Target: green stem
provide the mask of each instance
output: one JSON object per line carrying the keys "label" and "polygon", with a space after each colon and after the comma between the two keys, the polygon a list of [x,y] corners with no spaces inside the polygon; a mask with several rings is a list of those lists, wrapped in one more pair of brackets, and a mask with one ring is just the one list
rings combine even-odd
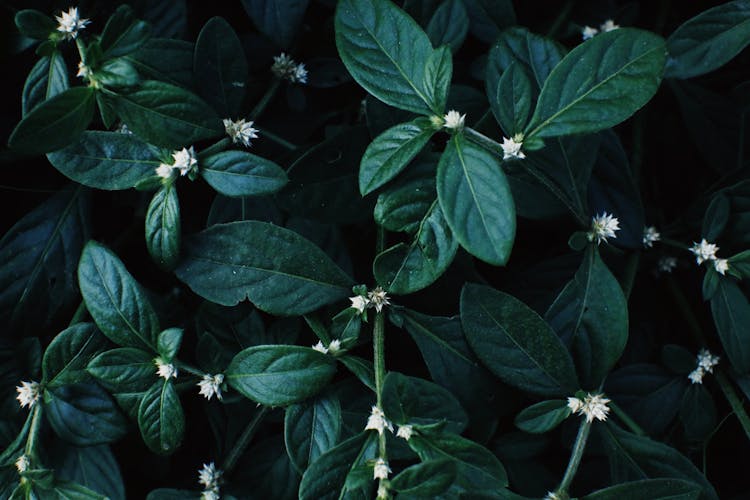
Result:
{"label": "green stem", "polygon": [[221,468],[225,476],[229,476],[237,461],[244,452],[251,440],[259,424],[265,416],[268,410],[266,407],[261,407],[255,414],[233,446],[226,458]]}
{"label": "green stem", "polygon": [[632,290],[639,265],[641,251],[636,251],[630,255],[627,262],[624,276],[622,286],[625,297],[629,299]]}
{"label": "green stem", "polygon": [[558,489],[557,487],[556,494],[561,498],[568,498],[567,491],[571,483],[574,478],[579,466],[584,452],[591,427],[592,422],[589,422],[584,418],[581,423],[566,471]]}
{"label": "green stem", "polygon": [[177,368],[177,369],[202,378],[204,376],[205,372],[193,367],[190,365],[176,359],[173,359],[172,362]]}
{"label": "green stem", "polygon": [[85,55],[86,53],[86,48],[84,43],[82,39],[80,38],[76,38],[76,46],[81,60],[85,65],[86,63]]}
{"label": "green stem", "polygon": [[84,320],[88,313],[85,303],[82,300],[75,311],[69,324],[70,327],[80,322],[84,321]]}
{"label": "green stem", "polygon": [[722,370],[718,370],[715,374],[718,383],[720,387],[731,407],[734,413],[737,417],[749,441],[750,439],[750,418],[744,408],[741,400],[734,389],[731,383]]}
{"label": "green stem", "polygon": [[[385,344],[384,337],[385,329],[384,314],[381,312],[377,312],[375,318],[373,328],[374,369],[375,373],[376,399],[378,408],[382,411],[382,399],[383,383],[385,376]],[[378,456],[387,463],[386,436],[385,431],[379,433],[378,440]],[[379,485],[383,485],[384,480],[380,478]]]}
{"label": "green stem", "polygon": [[265,137],[274,142],[287,149],[291,151],[298,149],[297,145],[271,132],[266,129],[259,129],[260,136]]}
{"label": "green stem", "polygon": [[42,415],[42,405],[38,400],[34,405],[32,410],[33,412],[29,433],[26,444],[24,454],[29,457],[34,462],[36,462],[36,445],[38,438],[39,431],[41,427]]}
{"label": "green stem", "polygon": [[608,405],[616,416],[634,433],[640,436],[647,436],[646,432],[623,410],[614,402],[610,401]]}
{"label": "green stem", "polygon": [[271,84],[264,95],[262,96],[260,100],[253,109],[250,114],[250,119],[254,121],[258,120],[260,116],[271,101],[275,95],[281,83],[281,79],[275,76]]}
{"label": "green stem", "polygon": [[547,34],[547,38],[554,38],[563,25],[566,21],[572,9],[573,5],[573,0],[569,0],[564,6],[560,13],[549,30]]}

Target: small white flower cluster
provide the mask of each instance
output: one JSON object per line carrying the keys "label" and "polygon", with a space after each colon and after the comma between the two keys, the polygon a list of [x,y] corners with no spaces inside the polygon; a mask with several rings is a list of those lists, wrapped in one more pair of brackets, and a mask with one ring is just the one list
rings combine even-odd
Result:
{"label": "small white flower cluster", "polygon": [[563,497],[562,497],[555,492],[553,492],[549,491],[543,500],[564,500]]}
{"label": "small white flower cluster", "polygon": [[80,61],[78,65],[78,70],[76,76],[85,79],[89,78],[92,74],[92,72],[89,67],[85,65],[83,61]]}
{"label": "small white flower cluster", "polygon": [[404,439],[408,442],[414,433],[413,426],[406,424],[407,425],[399,426],[397,431],[396,436]]}
{"label": "small white flower cluster", "polygon": [[30,465],[30,461],[27,455],[23,454],[24,455],[19,456],[15,463],[16,468],[19,473],[24,473],[29,469]]}
{"label": "small white flower cluster", "polygon": [[697,368],[691,372],[688,377],[692,384],[702,384],[702,380],[706,373],[713,373],[713,368],[720,362],[720,357],[713,355],[708,349],[702,349],[697,356]]}
{"label": "small white flower cluster", "polygon": [[251,147],[251,139],[258,138],[258,130],[253,127],[254,121],[245,121],[243,118],[236,121],[227,118],[222,121],[227,135],[232,139],[233,143],[240,143],[247,147]]}
{"label": "small white flower cluster", "polygon": [[381,312],[384,307],[391,304],[387,294],[380,286],[367,293],[367,297],[360,295],[348,298],[352,303],[351,307],[356,309],[361,314],[368,308],[375,308],[378,313]]}
{"label": "small white flower cluster", "polygon": [[55,16],[58,23],[57,31],[63,33],[66,40],[74,39],[78,36],[78,32],[86,27],[90,22],[90,20],[79,17],[77,7],[70,7],[68,12],[62,12],[60,16]]}
{"label": "small white flower cluster", "polygon": [[517,134],[510,138],[504,137],[501,146],[503,153],[503,160],[516,159],[523,159],[527,156],[521,151],[524,137],[523,134]]}
{"label": "small white flower cluster", "polygon": [[203,396],[209,401],[215,395],[220,402],[223,397],[220,385],[224,382],[224,375],[220,373],[215,375],[208,374],[204,374],[201,380],[196,384],[199,388],[199,394]]}
{"label": "small white flower cluster", "polygon": [[671,256],[666,256],[660,258],[657,264],[657,269],[659,272],[670,273],[677,267],[678,262],[676,258]]}
{"label": "small white flower cluster", "polygon": [[198,162],[193,145],[189,149],[185,148],[181,150],[173,152],[172,156],[174,161],[172,165],[161,163],[156,169],[156,174],[160,177],[166,179],[170,179],[175,171],[179,171],[181,177],[197,171],[197,166]]}
{"label": "small white flower cluster", "polygon": [[26,407],[31,408],[38,401],[41,394],[40,385],[39,383],[34,381],[30,382],[22,381],[20,386],[15,387],[18,394],[16,398],[19,402],[21,409]]}
{"label": "small white flower cluster", "polygon": [[387,479],[389,474],[392,472],[386,461],[382,458],[378,458],[375,462],[373,472],[374,479]]}
{"label": "small white flower cluster", "polygon": [[729,268],[729,264],[727,259],[721,259],[716,256],[716,252],[720,249],[716,244],[710,243],[704,238],[698,243],[694,242],[693,246],[689,249],[696,257],[696,262],[699,266],[704,262],[708,261],[712,262],[715,270],[720,274],[724,275]]}
{"label": "small white flower cluster", "polygon": [[162,378],[168,380],[171,378],[176,378],[178,374],[178,370],[172,363],[168,363],[164,361],[161,357],[154,358],[154,363],[157,368],[157,375]]}
{"label": "small white flower cluster", "polygon": [[308,73],[303,63],[298,64],[290,57],[285,53],[282,52],[279,56],[275,56],[271,70],[279,79],[286,79],[293,83],[307,83],[307,79]]}
{"label": "small white flower cluster", "polygon": [[588,40],[592,38],[600,32],[607,32],[615,30],[619,28],[620,26],[614,23],[613,19],[608,19],[602,24],[601,24],[599,29],[594,28],[587,25],[582,30],[582,37],[584,41]]}
{"label": "small white flower cluster", "polygon": [[443,117],[443,126],[450,131],[454,132],[458,132],[464,128],[466,114],[461,114],[455,110],[451,110]]}
{"label": "small white flower cluster", "polygon": [[394,428],[392,424],[385,416],[383,412],[379,407],[374,405],[371,410],[371,414],[368,418],[365,430],[376,430],[381,436],[387,428],[392,433],[394,432]]}
{"label": "small white flower cluster", "polygon": [[602,241],[606,242],[608,238],[616,238],[615,232],[619,230],[619,221],[616,217],[604,211],[603,213],[592,218],[592,224],[591,229],[587,234],[589,241],[595,241],[599,245]]}
{"label": "small white flower cluster", "polygon": [[312,346],[313,349],[320,352],[324,354],[329,354],[335,355],[341,351],[341,341],[338,339],[333,339],[327,347],[323,345],[322,341],[318,341],[318,343]]}
{"label": "small white flower cluster", "polygon": [[589,393],[582,400],[576,397],[568,397],[568,406],[573,414],[586,415],[586,421],[590,423],[595,419],[602,421],[606,420],[610,409],[607,405],[611,400],[606,398],[601,394],[597,394],[593,395]]}
{"label": "small white flower cluster", "polygon": [[657,230],[655,226],[649,226],[644,228],[642,240],[643,246],[646,248],[652,248],[654,243],[660,241],[661,237],[660,233]]}
{"label": "small white flower cluster", "polygon": [[201,495],[201,500],[218,500],[220,497],[220,489],[219,485],[223,471],[216,469],[214,462],[210,462],[209,464],[204,464],[198,473],[199,477],[198,482],[205,488]]}

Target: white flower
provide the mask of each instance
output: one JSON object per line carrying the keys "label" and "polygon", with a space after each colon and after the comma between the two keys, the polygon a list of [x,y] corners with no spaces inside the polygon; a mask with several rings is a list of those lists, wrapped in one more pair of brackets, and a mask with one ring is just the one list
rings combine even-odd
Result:
{"label": "white flower", "polygon": [[313,345],[312,348],[313,349],[324,354],[328,354],[328,348],[323,345],[322,341],[318,341],[317,344]]}
{"label": "white flower", "polygon": [[461,115],[458,111],[450,110],[444,117],[444,127],[452,131],[458,131],[463,129],[465,120],[466,114]]}
{"label": "white flower", "polygon": [[382,410],[376,406],[372,406],[371,413],[369,417],[366,425],[365,430],[376,430],[379,434],[383,434],[386,428],[391,432],[393,432],[393,426],[386,418]]}
{"label": "white flower", "polygon": [[89,20],[80,18],[76,7],[70,7],[67,13],[62,11],[61,16],[56,16],[58,23],[57,31],[63,33],[65,39],[74,39],[78,36],[78,31],[85,28],[90,22]]}
{"label": "white flower", "polygon": [[713,261],[714,267],[715,270],[719,273],[723,275],[725,275],[726,272],[729,268],[728,260],[727,259],[723,259],[717,258],[717,259]]}
{"label": "white flower", "polygon": [[591,395],[589,392],[582,401],[577,398],[568,398],[568,407],[576,414],[586,416],[586,421],[590,423],[595,419],[602,421],[607,420],[607,415],[610,410],[610,408],[606,405],[611,401],[600,394]]}
{"label": "white flower", "polygon": [[611,19],[607,19],[604,23],[600,25],[600,30],[603,32],[607,32],[619,29],[620,26],[614,23],[615,22]]}
{"label": "white flower", "polygon": [[588,234],[589,241],[596,241],[598,245],[603,241],[607,242],[607,238],[616,238],[615,232],[619,230],[619,222],[617,218],[606,212],[603,213],[592,218],[592,224],[590,232]]}
{"label": "white flower", "polygon": [[399,426],[396,435],[398,437],[400,437],[408,441],[412,436],[414,431],[413,430],[413,426],[411,425],[402,425],[404,426]]}
{"label": "white flower", "polygon": [[132,132],[125,123],[121,123],[117,129],[115,129],[115,132],[123,134],[131,135],[133,134]]}
{"label": "white flower", "polygon": [[388,491],[388,487],[386,482],[380,482],[378,486],[376,500],[387,500],[389,497]]}
{"label": "white flower", "polygon": [[543,500],[563,500],[563,498],[561,496],[554,492],[548,492],[546,496],[545,496]]}
{"label": "white flower", "polygon": [[389,299],[386,292],[380,287],[376,287],[376,288],[368,293],[369,307],[374,307],[379,314],[382,311],[383,307],[390,304]]}
{"label": "white flower", "polygon": [[171,363],[167,363],[160,357],[154,358],[154,362],[157,367],[157,375],[162,378],[166,380],[177,377],[178,371],[176,367]]}
{"label": "white flower", "polygon": [[85,79],[90,77],[92,73],[89,67],[85,65],[83,61],[80,61],[78,65],[78,70],[76,76],[80,77]]}
{"label": "white flower", "polygon": [[339,352],[341,349],[341,342],[339,339],[335,339],[330,342],[328,346],[328,350],[331,354],[335,354]]}
{"label": "white flower", "polygon": [[649,226],[644,228],[642,240],[644,247],[648,248],[652,248],[654,243],[660,241],[661,235],[654,226]]}
{"label": "white flower", "polygon": [[599,33],[599,30],[590,26],[586,25],[581,32],[583,41],[589,40]]}
{"label": "white flower", "polygon": [[220,499],[220,495],[218,491],[208,490],[201,492],[201,495],[200,500],[218,500]]}
{"label": "white flower", "polygon": [[218,499],[219,485],[220,479],[223,473],[221,470],[216,469],[214,462],[210,462],[209,464],[203,464],[198,473],[199,478],[198,481],[204,488],[207,491],[216,493]]}
{"label": "white flower", "polygon": [[17,386],[16,389],[18,394],[16,398],[19,402],[21,408],[27,407],[31,408],[38,400],[40,396],[40,384],[34,381],[30,382],[22,381],[21,386]]}
{"label": "white flower", "polygon": [[523,143],[523,134],[517,134],[511,138],[504,137],[501,146],[503,153],[503,160],[514,159],[524,159],[526,156],[521,150]]}
{"label": "white flower", "polygon": [[215,394],[218,400],[222,400],[222,394],[220,385],[224,382],[224,375],[220,373],[215,375],[204,374],[201,380],[197,384],[200,389],[199,394],[203,396],[209,401]]}
{"label": "white flower", "polygon": [[382,458],[378,458],[374,465],[373,473],[374,479],[387,479],[390,472],[392,472],[386,461]]}
{"label": "white flower", "polygon": [[277,77],[288,80],[292,83],[306,83],[308,73],[303,64],[298,64],[290,57],[286,54],[282,52],[279,56],[275,56],[271,70]]}
{"label": "white flower", "polygon": [[28,457],[24,454],[20,456],[19,456],[15,463],[16,468],[19,473],[22,473],[27,471],[30,465],[30,462]]}
{"label": "white flower", "polygon": [[167,179],[171,177],[174,171],[173,167],[174,166],[162,163],[155,169],[156,175],[162,178]]}
{"label": "white flower", "polygon": [[702,349],[697,356],[697,360],[698,366],[704,370],[709,373],[713,373],[713,368],[720,362],[720,357],[713,355],[710,351],[706,349]]}
{"label": "white flower", "polygon": [[694,242],[693,246],[689,249],[696,257],[696,263],[699,265],[708,260],[716,260],[716,252],[720,249],[717,245],[710,243],[704,238],[699,243]]}
{"label": "white flower", "polygon": [[705,371],[700,367],[699,367],[689,373],[688,378],[692,384],[702,384],[702,380],[705,374]]}
{"label": "white flower", "polygon": [[172,156],[174,160],[173,168],[179,170],[181,176],[185,176],[192,171],[197,170],[197,162],[198,164],[193,145],[189,149],[185,148],[181,150],[173,152]]}
{"label": "white flower", "polygon": [[361,315],[366,308],[369,305],[369,301],[366,297],[359,295],[355,296],[348,299],[353,303],[350,307],[355,308]]}
{"label": "white flower", "polygon": [[241,143],[246,147],[251,147],[251,139],[258,138],[258,130],[253,127],[254,121],[246,121],[242,119],[236,121],[226,118],[223,122],[227,135],[232,139],[233,143]]}
{"label": "white flower", "polygon": [[667,256],[659,259],[657,266],[658,271],[667,273],[671,273],[677,266],[677,259],[671,256]]}

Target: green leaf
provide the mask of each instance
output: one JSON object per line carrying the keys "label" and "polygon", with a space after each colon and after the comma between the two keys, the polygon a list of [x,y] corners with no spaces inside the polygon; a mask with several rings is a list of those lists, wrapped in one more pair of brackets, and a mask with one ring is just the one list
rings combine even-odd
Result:
{"label": "green leaf", "polygon": [[[97,81],[102,85],[108,89],[119,91],[126,91],[131,89],[140,83],[141,79],[137,71],[131,63],[123,57],[106,60],[96,72]],[[112,118],[105,120],[105,126],[111,126],[114,119],[114,114],[108,99],[106,107],[106,112],[113,114]],[[106,94],[97,94],[98,97]]]}
{"label": "green leaf", "polygon": [[114,394],[121,393],[137,393],[147,391],[153,383],[157,372],[154,362],[154,355],[141,349],[126,347],[105,351],[94,358],[89,362],[87,370],[101,385]]}
{"label": "green leaf", "polygon": [[235,151],[224,151],[201,160],[199,172],[209,185],[223,195],[233,197],[266,195],[275,193],[285,186],[288,180],[285,171],[274,162],[247,152]]}
{"label": "green leaf", "polygon": [[323,251],[296,233],[272,224],[254,221],[242,221],[213,226],[189,238],[184,245],[184,256],[179,266],[175,271],[176,275],[200,296],[222,305],[234,305],[247,298],[260,309],[272,314],[289,315],[301,315],[346,297],[350,292],[351,280],[331,260]]}
{"label": "green leaf", "polygon": [[22,35],[38,40],[46,40],[50,35],[56,31],[57,25],[53,18],[37,10],[31,9],[24,9],[16,12],[14,20],[17,28]]}
{"label": "green leaf", "polygon": [[22,116],[25,116],[38,105],[50,98],[61,93],[69,88],[69,83],[67,69],[66,65],[61,53],[54,50],[51,54],[40,58],[31,70],[25,82],[22,94]]}
{"label": "green leaf", "polygon": [[151,29],[148,23],[144,21],[136,19],[132,10],[128,5],[121,5],[112,15],[108,20],[100,39],[100,45],[105,57],[110,58],[123,56],[135,51],[143,45],[149,38]]}
{"label": "green leaf", "polygon": [[446,492],[454,482],[456,478],[456,463],[449,459],[438,459],[424,462],[410,466],[399,473],[390,481],[390,487],[399,493],[399,497],[413,495],[420,498],[434,498]]}
{"label": "green leaf", "polygon": [[628,315],[627,302],[617,280],[600,258],[597,247],[591,245],[586,251],[581,265],[572,280],[563,289],[545,314],[545,318],[572,352],[582,387],[591,390],[596,389],[619,359],[625,347],[628,337]]}
{"label": "green leaf", "polygon": [[168,148],[177,149],[201,140],[220,136],[224,131],[217,113],[207,103],[191,92],[168,83],[146,79],[133,93],[121,95],[115,100],[115,108],[121,119],[133,133],[151,144]]}
{"label": "green leaf", "polygon": [[157,316],[141,287],[133,278],[116,255],[108,249],[95,241],[90,241],[83,250],[78,270],[79,283],[84,301],[89,312],[99,328],[110,340],[121,346],[143,348],[147,350],[154,350],[157,336],[160,330]]}
{"label": "green leaf", "polygon": [[[63,500],[107,500],[109,498],[81,485],[73,482],[63,481],[61,482],[57,482],[49,489],[41,489],[45,493],[43,495],[39,495],[39,498],[53,498]],[[35,496],[31,498],[38,498]]]}
{"label": "green leaf", "polygon": [[740,374],[750,373],[750,303],[739,287],[733,280],[726,278],[720,278],[718,288],[711,301],[711,310],[715,326],[725,352],[733,368]]}
{"label": "green leaf", "polygon": [[373,364],[371,361],[355,356],[346,354],[346,355],[337,357],[337,361],[341,362],[344,366],[358,378],[360,382],[372,390],[376,390],[375,379]]}
{"label": "green leaf", "polygon": [[138,425],[145,443],[152,452],[163,455],[170,454],[174,452],[181,442],[184,432],[185,422],[183,410],[177,393],[171,381],[160,379],[145,393],[138,410]]}
{"label": "green leaf", "polygon": [[146,500],[201,500],[202,494],[196,491],[183,490],[160,488],[150,492],[146,498]]}
{"label": "green leaf", "polygon": [[511,0],[463,0],[470,19],[470,30],[475,36],[484,42],[490,44],[496,40],[501,31],[505,28],[516,24],[516,17]]}
{"label": "green leaf", "polygon": [[665,77],[684,79],[708,73],[722,66],[743,50],[750,42],[750,3],[746,0],[734,0],[704,11],[679,26],[669,37],[666,42],[669,55],[665,71]]}
{"label": "green leaf", "polygon": [[716,407],[711,395],[702,384],[692,384],[686,390],[680,406],[679,413],[685,432],[686,438],[691,441],[700,443],[705,442],[709,439],[716,428],[718,420]]}
{"label": "green leaf", "polygon": [[383,190],[378,196],[373,214],[376,223],[389,231],[415,233],[433,205],[436,199],[435,176],[437,160],[430,156],[423,158],[418,158],[401,178]]}
{"label": "green leaf", "polygon": [[304,473],[308,466],[324,453],[335,446],[338,442],[341,434],[341,409],[339,401],[334,395],[321,395],[314,399],[287,407],[284,422],[284,436],[287,452],[292,463],[300,474]]}
{"label": "green leaf", "polygon": [[648,498],[650,500],[697,500],[700,496],[700,488],[694,483],[686,481],[673,479],[645,479],[647,480],[635,481],[621,484],[602,489],[585,496],[580,500],[640,500]]}
{"label": "green leaf", "polygon": [[380,134],[367,148],[361,160],[359,174],[359,189],[363,196],[367,195],[396,177],[416,157],[436,131],[428,119],[421,117],[410,122],[397,125]]}
{"label": "green leaf", "polygon": [[9,147],[23,153],[36,154],[46,153],[57,150],[76,140],[87,127],[93,118],[95,106],[94,91],[89,87],[74,87],[61,92],[46,100],[31,110],[14,129],[8,141]]}
{"label": "green leaf", "polygon": [[175,356],[176,356],[182,342],[183,334],[183,330],[180,328],[168,328],[160,333],[158,336],[157,347],[157,351],[164,360],[171,362]]}
{"label": "green leaf", "polygon": [[241,43],[235,32],[226,20],[220,17],[213,17],[206,22],[198,36],[195,47],[194,62],[195,83],[202,97],[207,100],[221,116],[233,117],[237,114],[245,95],[245,85],[248,78],[248,68],[245,54]]}
{"label": "green leaf", "polygon": [[299,346],[263,345],[245,349],[236,355],[225,372],[226,379],[229,385],[248,398],[261,404],[269,406],[284,406],[298,402],[313,396],[322,390],[332,378],[336,370],[336,364],[334,359],[313,349]]}
{"label": "green leaf", "polygon": [[154,194],[147,211],[145,221],[145,230],[146,246],[151,257],[160,267],[166,270],[170,270],[177,266],[179,259],[181,240],[181,229],[180,208],[176,186],[176,183],[169,183],[161,188]]}
{"label": "green leaf", "polygon": [[55,474],[60,479],[78,483],[100,494],[105,495],[111,500],[125,500],[125,490],[118,463],[109,446],[105,445],[82,447],[67,446],[59,453],[55,455]]}
{"label": "green leaf", "polygon": [[571,358],[561,341],[547,323],[530,308],[512,296],[482,285],[466,284],[461,295],[461,320],[466,337],[474,352],[491,371],[507,383],[525,391],[544,396],[566,396],[578,389],[578,382]]}
{"label": "green leaf", "polygon": [[462,0],[448,0],[440,5],[435,11],[426,28],[426,32],[433,46],[438,47],[447,44],[454,53],[460,48],[464,41],[468,32],[469,26],[469,18]]}
{"label": "green leaf", "polygon": [[431,97],[436,94],[431,86],[437,82],[426,80],[426,66],[433,52],[429,39],[414,20],[388,0],[374,2],[370,0],[344,0],[338,3],[335,20],[336,42],[340,57],[355,80],[371,94],[387,104],[406,110],[425,115],[437,114],[442,115],[444,111]]}
{"label": "green leaf", "polygon": [[92,357],[102,351],[107,346],[107,340],[92,323],[78,323],[64,330],[54,338],[45,351],[42,363],[43,380],[48,388],[53,388],[68,384],[73,384],[85,381],[88,377],[86,370],[87,364]]}
{"label": "green leaf", "polygon": [[193,43],[175,39],[151,38],[142,47],[125,57],[136,69],[143,78],[163,81],[171,84],[189,88],[193,86],[193,59],[194,47]]}
{"label": "green leaf", "polygon": [[433,104],[432,108],[439,116],[445,113],[453,70],[452,61],[452,56],[449,47],[443,46],[434,50],[428,59],[425,68],[425,87],[428,93],[428,97]]}
{"label": "green leaf", "polygon": [[83,383],[67,385],[55,388],[48,388],[44,394],[44,412],[45,416],[58,436],[69,443],[79,446],[89,446],[113,442],[123,437],[127,431],[127,421],[117,408],[110,395],[96,383]]}
{"label": "green leaf", "polygon": [[510,138],[523,131],[528,121],[532,105],[533,94],[531,81],[519,63],[513,62],[500,73],[497,64],[488,64],[486,80],[487,93],[492,111],[497,121]]}
{"label": "green leaf", "polygon": [[241,2],[245,10],[257,28],[277,45],[282,48],[290,48],[302,22],[309,0],[242,0]]}
{"label": "green leaf", "polygon": [[548,400],[537,403],[522,410],[516,417],[514,421],[515,425],[520,429],[526,432],[536,434],[545,433],[555,428],[571,414],[571,410],[568,408],[566,400]]}
{"label": "green leaf", "polygon": [[504,265],[509,258],[515,236],[516,223],[515,216],[515,209],[509,186],[496,158],[489,152],[465,140],[462,134],[456,134],[450,140],[440,159],[437,172],[437,187],[438,199],[447,223],[460,245],[477,258],[493,265]]}
{"label": "green leaf", "polygon": [[387,375],[383,383],[382,394],[382,408],[388,419],[398,425],[420,425],[425,426],[444,423],[446,432],[460,434],[466,427],[468,418],[466,413],[459,403],[449,391],[432,382],[391,371]]}
{"label": "green leaf", "polygon": [[631,28],[622,28],[601,34],[575,48],[553,70],[545,82],[540,94],[535,112],[525,131],[526,137],[550,137],[593,132],[611,127],[623,121],[648,102],[659,87],[666,56],[663,38],[653,33]]}

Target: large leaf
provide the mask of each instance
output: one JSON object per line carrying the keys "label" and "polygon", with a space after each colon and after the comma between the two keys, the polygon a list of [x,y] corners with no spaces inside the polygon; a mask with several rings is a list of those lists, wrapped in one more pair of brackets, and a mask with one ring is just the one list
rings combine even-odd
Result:
{"label": "large leaf", "polygon": [[242,5],[258,29],[282,48],[289,48],[299,30],[300,25],[310,0],[242,0]]}
{"label": "large leaf", "polygon": [[470,29],[473,34],[486,43],[493,43],[498,37],[502,29],[516,24],[516,16],[514,10],[512,0],[463,0],[470,19]]}
{"label": "large leaf", "polygon": [[213,226],[187,239],[181,264],[175,271],[176,275],[202,297],[222,305],[234,305],[247,298],[259,308],[272,314],[291,315],[305,314],[324,305],[346,297],[352,282],[331,260],[323,251],[296,233],[267,223],[254,221],[242,221]]}
{"label": "large leaf", "polygon": [[105,445],[83,447],[65,446],[60,453],[55,454],[55,474],[60,479],[75,482],[84,486],[113,500],[125,500],[125,490],[118,463],[109,446]]}
{"label": "large leaf", "polygon": [[217,114],[207,103],[191,92],[168,83],[148,79],[142,83],[138,89],[131,93],[119,96],[115,102],[115,108],[121,119],[131,131],[144,140],[155,145],[176,149],[189,145],[199,140],[217,137],[223,133],[223,128]]}
{"label": "large leaf", "polygon": [[750,2],[746,0],[735,0],[709,9],[690,19],[677,28],[666,41],[669,56],[665,70],[665,77],[685,79],[704,74],[719,68],[734,57],[750,43]]}
{"label": "large leaf", "polygon": [[138,393],[147,391],[153,383],[157,373],[153,354],[136,348],[125,347],[108,350],[98,355],[89,362],[87,370],[99,383],[113,394],[124,393]]}
{"label": "large leaf", "polygon": [[535,112],[525,131],[527,136],[548,137],[593,132],[614,126],[629,117],[651,99],[659,86],[666,56],[663,38],[650,32],[629,28],[622,28],[599,35],[575,48],[553,70],[545,82],[540,94]]}
{"label": "large leaf", "polygon": [[241,42],[232,28],[227,21],[220,17],[213,17],[204,25],[196,41],[194,59],[194,70],[197,86],[201,96],[209,102],[222,117],[233,117],[237,114],[245,95],[245,86],[248,79],[248,66]]}
{"label": "large leaf", "polygon": [[398,181],[384,189],[378,196],[373,215],[376,223],[389,231],[415,233],[425,217],[430,211],[436,200],[435,176],[437,161],[436,156],[431,155],[417,159]]}
{"label": "large leaf", "polygon": [[467,12],[462,0],[448,0],[438,7],[435,11],[426,28],[426,32],[433,46],[438,47],[447,44],[454,53],[460,48],[464,41],[468,32],[469,26],[469,20]]}
{"label": "large leaf", "polygon": [[69,85],[67,69],[65,62],[60,52],[55,51],[50,54],[39,59],[30,72],[26,80],[22,93],[22,115],[25,116],[36,106],[48,99],[68,89]]}
{"label": "large leaf", "polygon": [[174,182],[161,187],[154,195],[147,210],[145,221],[145,235],[147,249],[153,260],[161,267],[167,270],[173,269],[178,262],[181,240],[181,229],[180,208],[176,185]]}
{"label": "large leaf", "polygon": [[91,240],[85,247],[79,264],[78,275],[81,292],[88,311],[102,332],[118,345],[142,348],[154,351],[157,336],[160,330],[157,316],[141,287],[133,278],[116,255],[100,244]]}
{"label": "large leaf", "polygon": [[449,459],[437,459],[424,462],[408,467],[399,473],[391,480],[390,487],[399,493],[399,497],[409,497],[413,495],[418,498],[441,498],[440,495],[446,492],[455,480],[457,471],[456,463]]}
{"label": "large leaf", "polygon": [[496,375],[508,383],[523,390],[544,396],[564,396],[575,392],[579,387],[572,360],[565,347],[552,329],[530,308],[512,296],[482,285],[466,284],[461,295],[461,319],[466,338],[479,359]]}
{"label": "large leaf", "polygon": [[88,376],[86,367],[90,359],[104,349],[107,344],[107,340],[92,323],[79,323],[64,330],[55,337],[45,350],[42,365],[43,380],[45,380],[47,388],[54,388],[63,385],[84,382]]}
{"label": "large leaf", "polygon": [[154,175],[160,162],[158,158],[159,153],[158,149],[144,142],[136,136],[117,132],[97,131],[85,131],[77,141],[64,148],[46,155],[51,164],[62,173],[76,182],[99,189],[114,190],[127,189],[134,186],[139,182]]}
{"label": "large leaf", "polygon": [[287,176],[283,169],[274,162],[247,152],[237,151],[224,151],[203,159],[200,163],[200,173],[207,183],[223,195],[233,197],[267,195],[279,191],[287,182]]}
{"label": "large leaf", "polygon": [[635,481],[621,484],[602,489],[585,496],[581,500],[639,500],[647,498],[651,500],[697,500],[700,496],[700,487],[692,482],[674,479],[645,479],[647,480]]}
{"label": "large leaf", "polygon": [[185,424],[184,414],[176,391],[171,381],[160,379],[149,389],[141,401],[138,412],[138,424],[145,443],[152,452],[159,454],[170,454],[174,452],[182,440]]}
{"label": "large leaf", "polygon": [[750,303],[737,284],[732,279],[720,278],[717,290],[711,300],[711,309],[715,325],[725,352],[730,361],[733,368],[740,374],[747,374],[750,370]]}
{"label": "large leaf", "polygon": [[387,104],[421,114],[437,114],[442,115],[444,111],[433,98],[436,94],[434,81],[428,81],[425,69],[434,52],[429,39],[414,20],[388,0],[344,0],[338,3],[335,20],[336,42],[342,60],[356,81],[370,93]]}
{"label": "large leaf", "polygon": [[95,106],[94,90],[89,87],[78,86],[61,92],[46,100],[31,110],[14,129],[8,141],[8,145],[19,152],[39,154],[54,151],[63,147],[76,140],[87,127],[93,118]]}
{"label": "large leaf", "polygon": [[515,216],[515,208],[509,186],[496,158],[489,152],[465,140],[462,134],[456,134],[450,140],[440,159],[437,174],[437,187],[438,197],[445,219],[459,243],[471,254],[488,263],[496,265],[504,265],[509,258],[515,236],[516,223]]}
{"label": "large leaf", "polygon": [[[193,82],[193,61],[194,47],[192,43],[176,39],[152,38],[136,51],[125,57],[136,69],[143,78],[163,81],[175,85],[191,88]],[[174,2],[169,5],[174,6]]]}
{"label": "large leaf", "polygon": [[271,406],[284,406],[304,400],[320,392],[332,378],[336,370],[336,364],[333,358],[308,347],[275,345],[262,345],[245,349],[236,355],[225,372],[227,382],[241,394],[261,404]]}
{"label": "large leaf", "polygon": [[533,95],[533,89],[531,81],[526,72],[519,63],[513,62],[498,75],[496,64],[487,64],[486,86],[491,108],[496,120],[510,138],[524,130],[531,112]]}
{"label": "large leaf", "polygon": [[322,395],[309,401],[289,406],[286,410],[284,424],[284,434],[287,453],[297,471],[303,473],[308,466],[324,453],[335,446],[338,442],[341,432],[341,409],[339,401],[334,395]]}
{"label": "large leaf", "polygon": [[85,189],[79,187],[75,189],[64,189],[14,224],[0,241],[0,261],[4,264],[0,270],[0,319],[6,331],[19,329],[31,331],[43,329],[63,311],[76,302],[76,264],[88,235],[89,227],[89,196]]}
{"label": "large leaf", "polygon": [[584,255],[583,261],[573,279],[563,289],[545,314],[545,318],[572,352],[579,378],[584,389],[595,390],[620,358],[628,339],[628,318],[627,301],[617,280],[600,258],[597,247],[589,246]]}
{"label": "large leaf", "polygon": [[112,58],[127,55],[141,47],[149,38],[151,29],[148,23],[135,17],[132,8],[127,5],[121,5],[112,15],[107,22],[102,33],[100,41],[100,45],[105,57]]}

